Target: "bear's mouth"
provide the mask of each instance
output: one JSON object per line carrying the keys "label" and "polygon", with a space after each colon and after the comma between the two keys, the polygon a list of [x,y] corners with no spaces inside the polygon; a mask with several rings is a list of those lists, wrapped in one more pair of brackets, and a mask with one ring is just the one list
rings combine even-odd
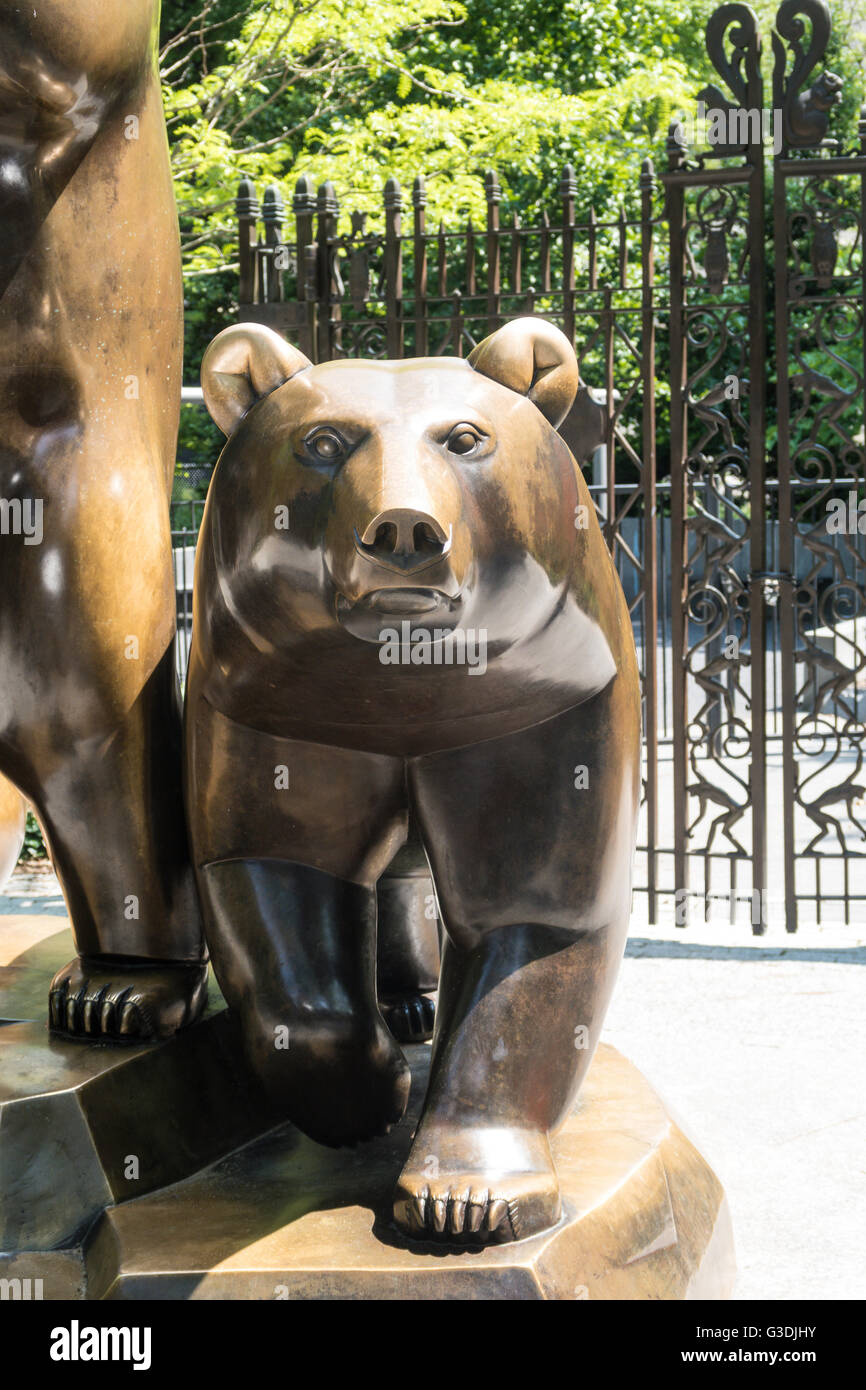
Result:
{"label": "bear's mouth", "polygon": [[390,587],[371,591],[354,602],[339,594],[336,609],[337,618],[345,630],[365,641],[380,643],[388,640],[390,635],[388,629],[402,622],[411,622],[414,628],[422,628],[434,635],[438,629],[444,639],[459,623],[463,604],[461,595],[450,597],[439,589],[414,587]]}
{"label": "bear's mouth", "polygon": [[368,608],[379,613],[410,616],[432,612],[448,601],[442,591],[420,588],[409,588],[405,589],[388,589],[376,590],[365,596],[362,601]]}

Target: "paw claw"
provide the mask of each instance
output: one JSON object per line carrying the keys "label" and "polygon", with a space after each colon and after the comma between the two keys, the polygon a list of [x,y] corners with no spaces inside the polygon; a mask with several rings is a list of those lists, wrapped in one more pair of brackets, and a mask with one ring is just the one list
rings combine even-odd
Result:
{"label": "paw claw", "polygon": [[77,992],[67,997],[66,1006],[66,1028],[68,1032],[75,1033],[80,1031],[79,1020],[79,1009],[83,1004],[84,991],[81,989]]}
{"label": "paw claw", "polygon": [[445,1231],[446,1221],[448,1210],[448,1205],[447,1201],[440,1198],[433,1201],[433,1229],[436,1233],[440,1234]]}
{"label": "paw claw", "polygon": [[470,1233],[476,1234],[480,1231],[484,1218],[486,1207],[486,1199],[482,1202],[470,1201],[468,1212],[468,1223],[467,1228]]}
{"label": "paw claw", "polygon": [[508,1203],[501,1199],[495,1199],[489,1203],[487,1210],[486,1229],[491,1232],[495,1232],[508,1217]]}
{"label": "paw claw", "polygon": [[104,1036],[113,1036],[115,1031],[114,1024],[115,1005],[114,1001],[111,997],[107,997],[103,1002],[100,1019],[100,1033]]}
{"label": "paw claw", "polygon": [[417,1197],[414,1204],[414,1220],[419,1229],[424,1230],[427,1223],[427,1195],[425,1191]]}
{"label": "paw claw", "polygon": [[106,959],[81,957],[74,960],[56,975],[49,990],[49,1019],[52,1030],[91,1040],[144,1040],[169,1036],[181,1026],[198,1018],[206,1000],[206,965],[160,962],[138,964]]}
{"label": "paw claw", "polygon": [[91,1036],[99,1032],[102,1008],[107,989],[105,985],[94,997],[89,997],[85,1000],[82,1025],[85,1033]]}
{"label": "paw claw", "polygon": [[119,1033],[123,1037],[140,1036],[144,1031],[140,1025],[138,1008],[133,1004],[125,1003],[122,1010]]}
{"label": "paw claw", "polygon": [[[521,1160],[508,1170],[501,1169],[489,1177],[479,1159],[491,1153],[491,1130],[479,1127],[477,1131],[437,1125],[428,1116],[423,1119],[396,1189],[393,1211],[395,1222],[409,1238],[433,1240],[438,1239],[477,1246],[519,1240],[552,1228],[560,1217],[561,1209],[558,1183],[545,1131],[511,1131],[507,1149]],[[436,1178],[422,1177],[421,1165],[433,1153],[437,1154],[439,1166]]]}

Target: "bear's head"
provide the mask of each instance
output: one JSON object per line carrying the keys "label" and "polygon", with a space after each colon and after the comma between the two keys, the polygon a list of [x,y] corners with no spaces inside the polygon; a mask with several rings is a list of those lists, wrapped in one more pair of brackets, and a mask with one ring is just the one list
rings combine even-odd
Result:
{"label": "bear's head", "polygon": [[[603,630],[610,627],[612,568],[579,469],[556,427],[570,409],[579,385],[574,349],[561,332],[545,321],[529,318],[510,322],[475,347],[468,359],[340,360],[313,366],[304,355],[264,325],[246,324],[227,329],[208,347],[201,373],[209,413],[229,437],[210,486],[196,583],[197,625],[209,635],[213,667],[236,669],[261,705],[260,680],[248,671],[257,653],[270,659],[266,682],[273,688],[297,688],[306,671],[333,703],[335,681],[389,718],[394,678],[380,663],[382,645],[396,631],[427,634],[434,644],[468,631],[485,633],[486,663],[500,667],[515,650],[525,686],[566,687],[580,699],[609,680],[615,668]],[[440,669],[405,703],[434,701],[437,682],[450,677]],[[484,695],[499,704],[509,697],[495,680]],[[231,630],[243,633],[244,657],[233,653]],[[544,635],[544,656],[531,648],[539,633]]]}

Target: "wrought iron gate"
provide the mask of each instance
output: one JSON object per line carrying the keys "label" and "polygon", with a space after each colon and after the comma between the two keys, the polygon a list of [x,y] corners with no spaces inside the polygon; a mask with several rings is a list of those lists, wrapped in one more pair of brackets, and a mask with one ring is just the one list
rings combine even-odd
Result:
{"label": "wrought iron gate", "polygon": [[[856,510],[863,484],[864,270],[862,239],[866,201],[866,109],[860,122],[860,149],[846,154],[829,129],[840,81],[819,68],[830,33],[829,12],[821,0],[784,0],[773,36],[773,106],[765,106],[759,29],[749,7],[731,3],[714,12],[707,29],[707,51],[729,91],[710,86],[700,94],[709,142],[700,154],[690,153],[683,122],[671,126],[666,184],[670,255],[671,420],[671,513],[674,538],[674,702],[673,793],[675,884],[682,900],[747,899],[755,932],[765,930],[768,909],[783,908],[787,929],[795,931],[802,903],[812,903],[819,921],[833,900],[848,921],[854,904],[866,901],[863,786],[866,643],[866,546]],[[772,221],[765,229],[765,135],[773,134]],[[768,438],[768,395],[775,392],[775,439]],[[845,529],[830,528],[844,506]]]}
{"label": "wrought iron gate", "polygon": [[[745,4],[723,4],[707,23],[707,51],[722,82],[697,94],[706,123],[691,136],[686,115],[670,127],[662,206],[651,161],[636,172],[638,215],[574,215],[580,187],[573,166],[562,170],[555,220],[524,228],[516,212],[501,220],[502,191],[492,170],[485,175],[486,228],[427,228],[425,180],[414,179],[410,230],[403,230],[404,194],[393,178],[384,185],[382,232],[370,232],[358,212],[341,234],[336,190],[300,179],[292,203],[295,237],[284,239],[285,209],[278,189],[267,189],[262,209],[248,180],[239,191],[240,318],[269,321],[314,358],[465,353],[486,333],[523,312],[549,315],[575,341],[583,378],[602,393],[604,477],[594,474],[594,498],[630,602],[644,685],[645,770],[638,880],[650,921],[720,911],[760,932],[776,916],[793,932],[801,915],[866,920],[866,500],[864,494],[864,226],[866,222],[866,107],[861,115],[858,147],[847,152],[832,127],[839,80],[820,68],[831,31],[825,0],[783,0],[771,38],[772,102],[766,105],[761,39],[754,14]],[[670,467],[658,448],[670,388]]]}

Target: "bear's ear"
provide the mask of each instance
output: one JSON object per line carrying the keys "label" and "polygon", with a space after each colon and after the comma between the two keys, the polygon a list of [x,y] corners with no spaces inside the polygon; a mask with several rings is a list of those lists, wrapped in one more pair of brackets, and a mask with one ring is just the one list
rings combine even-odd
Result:
{"label": "bear's ear", "polygon": [[547,321],[532,316],[510,322],[482,341],[470,353],[468,361],[476,371],[529,398],[554,427],[559,425],[570,409],[578,389],[579,375],[574,350],[563,333]]}
{"label": "bear's ear", "polygon": [[212,418],[227,436],[231,434],[242,418],[254,403],[312,365],[308,358],[274,331],[263,325],[251,323],[232,326],[222,331],[208,346],[202,362],[201,381],[205,403]]}

